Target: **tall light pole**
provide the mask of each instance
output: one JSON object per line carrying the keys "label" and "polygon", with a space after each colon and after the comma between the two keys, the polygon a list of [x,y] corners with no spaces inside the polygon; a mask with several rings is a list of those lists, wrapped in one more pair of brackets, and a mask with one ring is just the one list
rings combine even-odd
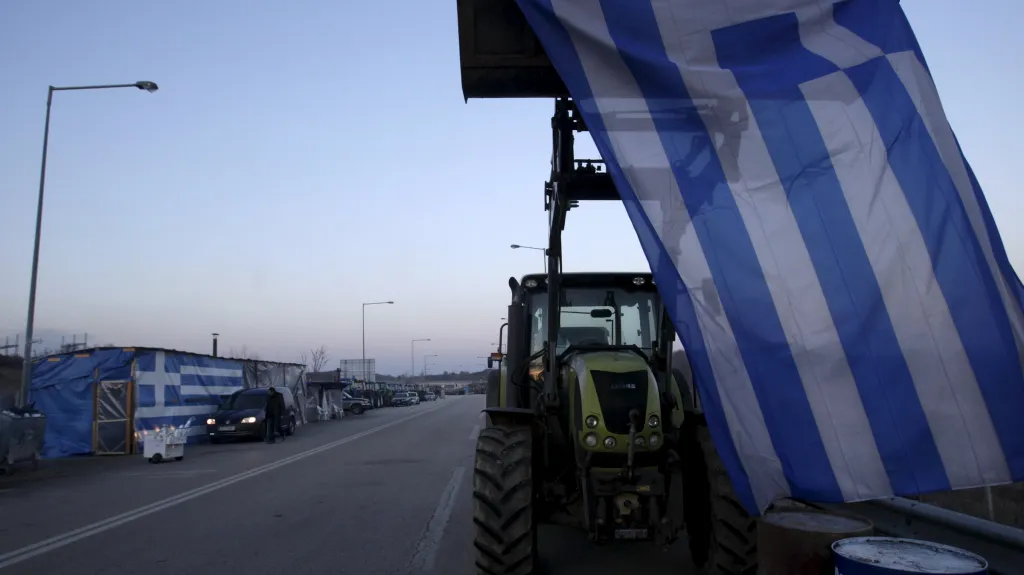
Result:
{"label": "tall light pole", "polygon": [[438,354],[427,354],[429,355],[424,355],[423,362],[423,375],[426,376],[427,364],[427,358],[432,357],[438,357]]}
{"label": "tall light pole", "polygon": [[365,341],[365,319],[366,307],[372,305],[391,305],[395,303],[392,301],[380,301],[376,302],[367,302],[362,304],[362,358],[363,386],[366,386]]}
{"label": "tall light pole", "polygon": [[543,248],[528,246],[521,245],[517,244],[512,244],[510,249],[528,249],[540,251],[544,257],[543,256],[544,266],[544,272],[547,273],[547,249]]}
{"label": "tall light pole", "polygon": [[432,340],[429,338],[423,338],[421,339],[415,339],[411,340],[411,353],[410,357],[411,361],[411,366],[410,377],[415,376],[414,355],[415,342],[429,342]]}
{"label": "tall light pole", "polygon": [[22,405],[27,401],[31,383],[33,330],[39,256],[44,198],[45,181],[50,121],[53,96],[54,92],[63,91],[96,90],[122,88],[134,88],[152,93],[158,90],[157,84],[150,81],[140,81],[130,84],[124,84],[48,87],[41,166],[40,173],[33,254],[31,270],[30,288],[26,327],[26,340],[25,344],[21,386],[17,404]]}

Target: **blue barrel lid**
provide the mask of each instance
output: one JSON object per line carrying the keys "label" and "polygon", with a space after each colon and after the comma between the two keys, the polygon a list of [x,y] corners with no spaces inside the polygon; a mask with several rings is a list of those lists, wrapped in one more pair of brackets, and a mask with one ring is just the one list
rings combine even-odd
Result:
{"label": "blue barrel lid", "polygon": [[950,546],[919,540],[885,537],[855,537],[836,541],[832,546],[833,552],[839,557],[877,567],[891,569],[898,573],[915,573],[932,575],[945,574],[972,574],[984,572],[988,567],[987,561],[978,555]]}

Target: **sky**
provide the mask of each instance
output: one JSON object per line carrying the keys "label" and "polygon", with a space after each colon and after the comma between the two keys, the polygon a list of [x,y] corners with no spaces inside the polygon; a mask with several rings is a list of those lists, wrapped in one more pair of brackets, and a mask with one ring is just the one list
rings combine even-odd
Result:
{"label": "sky", "polygon": [[[411,339],[431,338],[416,344],[416,372],[429,353],[429,371],[480,369],[494,345],[509,296],[506,278],[542,270],[541,252],[509,249],[511,243],[543,247],[547,233],[542,191],[550,163],[550,100],[464,100],[461,94],[455,1],[396,0],[385,2],[230,0],[173,2],[13,0],[0,4],[0,340],[24,332],[47,86],[157,81],[161,89],[153,95],[132,89],[56,93],[53,105],[35,328],[54,346],[62,335],[89,333],[89,343],[160,347],[209,353],[211,331],[220,333],[220,353],[257,353],[264,359],[296,362],[303,351],[325,345],[331,362],[362,357],[362,302],[393,300],[395,304],[366,307],[366,357],[377,359],[377,372],[399,374],[411,369]],[[1024,4],[1010,0],[902,0],[940,91],[948,118],[984,190],[1013,265],[1024,266],[1024,227],[1015,222],[1024,202],[1018,190],[1024,81],[1019,71],[1024,55],[1019,30]],[[649,269],[620,203],[573,209],[565,233],[565,271]],[[577,146],[577,156],[596,157],[590,141]]]}

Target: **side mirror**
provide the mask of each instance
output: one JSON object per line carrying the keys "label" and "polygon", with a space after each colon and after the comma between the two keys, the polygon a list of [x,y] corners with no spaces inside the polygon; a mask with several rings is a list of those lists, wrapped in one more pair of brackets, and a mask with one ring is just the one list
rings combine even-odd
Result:
{"label": "side mirror", "polygon": [[608,309],[595,309],[590,312],[590,316],[593,318],[611,318],[613,314],[612,310]]}
{"label": "side mirror", "polygon": [[488,358],[487,361],[487,365],[488,369],[493,369],[493,360],[492,358]]}

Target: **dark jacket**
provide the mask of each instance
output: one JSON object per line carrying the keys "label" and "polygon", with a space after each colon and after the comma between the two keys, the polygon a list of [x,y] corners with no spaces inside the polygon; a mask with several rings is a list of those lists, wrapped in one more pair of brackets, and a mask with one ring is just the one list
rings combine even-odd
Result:
{"label": "dark jacket", "polygon": [[272,394],[268,394],[268,400],[265,409],[265,413],[267,417],[281,417],[285,410],[285,405],[283,397],[280,393],[276,392]]}

